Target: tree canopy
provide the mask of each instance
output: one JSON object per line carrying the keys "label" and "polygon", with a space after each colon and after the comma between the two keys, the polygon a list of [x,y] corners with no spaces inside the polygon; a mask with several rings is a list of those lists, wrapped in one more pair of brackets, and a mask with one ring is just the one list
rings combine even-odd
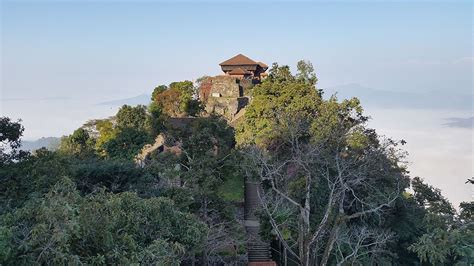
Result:
{"label": "tree canopy", "polygon": [[[257,186],[258,207],[255,216],[260,226],[259,236],[272,245],[273,259],[282,265],[468,265],[474,264],[473,202],[463,202],[457,209],[436,189],[418,177],[411,178],[406,168],[406,153],[403,148],[404,142],[382,136],[366,124],[369,119],[357,98],[340,100],[334,96],[323,99],[323,91],[317,88],[318,79],[310,62],[302,60],[298,63],[295,75],[288,66],[273,65],[266,79],[251,88],[251,97],[243,116],[233,129],[223,117],[204,113],[192,81],[180,81],[154,88],[149,106],[122,106],[114,117],[90,121],[62,139],[58,150],[39,149],[31,153],[21,151],[21,139],[24,129],[20,122],[3,116],[0,120],[0,265],[128,264],[161,265],[238,265],[247,263],[246,251],[254,239],[247,239],[242,208],[245,180]],[[140,163],[135,159],[145,151],[149,151]]]}

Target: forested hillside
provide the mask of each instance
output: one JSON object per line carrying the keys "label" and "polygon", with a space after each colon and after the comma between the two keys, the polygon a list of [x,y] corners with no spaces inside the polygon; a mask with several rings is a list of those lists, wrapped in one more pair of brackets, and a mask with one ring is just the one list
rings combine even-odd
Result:
{"label": "forested hillside", "polygon": [[[368,116],[357,98],[339,100],[334,96],[325,101],[322,97],[324,91],[317,89],[317,79],[311,63],[300,61],[296,74],[292,74],[289,67],[274,64],[265,80],[250,89],[251,101],[235,127],[231,127],[224,118],[204,112],[203,104],[197,99],[199,85],[186,80],[155,87],[149,106],[122,106],[113,118],[91,121],[62,139],[58,149],[54,151],[43,148],[30,152],[21,151],[21,137],[24,129],[20,122],[6,117],[0,118],[0,265],[141,264],[148,265],[242,265],[246,264],[247,238],[243,222],[242,205],[244,194],[244,180],[251,180],[260,184],[259,197],[261,205],[258,215],[262,227],[261,238],[272,244],[273,260],[282,265],[468,265],[474,264],[473,202],[465,202],[455,209],[439,190],[407,172],[405,142],[378,135],[375,129],[367,127]],[[136,157],[146,144],[153,144],[159,134],[165,137],[165,145],[148,155],[144,164],[137,164]]]}

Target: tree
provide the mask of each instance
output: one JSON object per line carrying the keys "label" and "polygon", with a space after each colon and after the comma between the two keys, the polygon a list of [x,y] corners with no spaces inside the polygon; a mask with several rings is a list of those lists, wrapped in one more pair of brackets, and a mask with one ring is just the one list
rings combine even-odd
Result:
{"label": "tree", "polygon": [[104,144],[104,148],[107,155],[111,158],[132,160],[135,157],[145,144],[152,142],[153,139],[151,137],[148,133],[134,128],[124,128],[120,130],[116,133],[115,137]]}
{"label": "tree", "polygon": [[[226,121],[221,118],[212,116],[205,118],[199,118],[190,123],[188,127],[174,131],[167,131],[167,142],[171,144],[178,144],[180,152],[175,156],[175,160],[168,161],[173,155],[165,153],[154,162],[155,167],[162,170],[161,180],[166,180],[168,190],[173,198],[182,203],[186,202],[185,208],[196,214],[209,230],[203,239],[201,261],[204,265],[220,258],[219,254],[230,249],[234,249],[242,244],[242,228],[236,220],[236,216],[233,205],[223,199],[219,193],[219,188],[224,185],[228,178],[234,175],[237,168],[234,161],[236,154],[232,151],[235,144],[233,129],[227,125]],[[190,195],[184,199],[183,195]]]}
{"label": "tree", "polygon": [[145,132],[149,130],[147,123],[148,118],[147,113],[147,108],[143,105],[138,105],[134,107],[127,105],[123,105],[119,110],[116,116],[117,119],[116,124],[117,129],[133,128],[139,131]]}
{"label": "tree", "polygon": [[179,82],[172,82],[166,90],[161,86],[156,88],[153,94],[153,99],[154,101],[162,111],[164,113],[171,117],[194,116],[198,115],[202,110],[203,108],[200,102],[196,97],[196,91],[194,86],[191,81],[183,81]]}
{"label": "tree", "polygon": [[440,190],[424,183],[421,178],[415,177],[412,181],[412,186],[414,193],[414,198],[417,202],[425,211],[422,222],[427,228],[426,232],[417,239],[408,249],[417,254],[421,263],[427,262],[436,265],[448,265],[461,264],[470,265],[474,260],[474,225],[469,211],[470,205],[465,203],[461,203],[461,213],[457,216],[454,209],[447,199],[443,197]]}
{"label": "tree", "polygon": [[94,154],[95,140],[89,136],[89,134],[84,128],[79,128],[73,132],[70,136],[64,137],[62,139],[58,150],[63,153],[73,155],[80,157],[85,157],[90,156]]}
{"label": "tree", "polygon": [[285,65],[281,66],[278,65],[278,63],[274,63],[273,62],[272,67],[269,71],[268,79],[267,80],[272,83],[279,83],[294,82],[295,78],[291,73],[289,66]]}
{"label": "tree", "polygon": [[[402,191],[405,177],[403,169],[398,166],[402,159],[399,154],[395,142],[387,141],[360,147],[358,145],[352,146],[348,140],[353,128],[346,128],[345,137],[334,143],[332,136],[328,139],[315,138],[307,140],[308,125],[306,121],[288,122],[278,145],[279,153],[271,148],[263,149],[255,147],[251,153],[254,161],[253,167],[246,166],[246,168],[256,169],[256,173],[250,173],[249,177],[256,176],[262,183],[260,197],[264,212],[277,236],[289,252],[303,265],[315,263],[326,265],[332,255],[343,261],[361,256],[356,250],[366,255],[378,253],[373,249],[382,247],[390,238],[391,233],[369,229],[371,224],[365,221],[378,217],[393,204]],[[340,254],[334,254],[334,246],[343,244],[351,251],[346,255],[339,246]],[[362,240],[358,237],[364,237],[363,243],[373,243],[364,247],[370,250],[364,250],[356,246]],[[370,233],[378,236],[365,238]],[[292,249],[295,244],[298,248]]]}
{"label": "tree", "polygon": [[134,191],[141,196],[155,196],[158,194],[153,187],[155,179],[144,169],[136,167],[135,163],[130,160],[122,160],[118,159],[108,160],[93,158],[92,159],[73,161],[69,167],[68,175],[75,183],[78,190],[84,195],[104,189],[108,192],[117,193],[129,191]]}
{"label": "tree", "polygon": [[[244,120],[237,130],[237,141],[246,148],[251,163],[245,166],[248,176],[261,182],[260,198],[264,216],[287,251],[303,265],[314,263],[326,265],[331,258],[342,263],[349,259],[361,259],[361,253],[366,258],[379,253],[392,236],[391,232],[377,229],[370,220],[379,217],[392,206],[408,183],[403,166],[403,153],[397,149],[398,142],[380,139],[374,130],[366,128],[365,124],[368,118],[363,115],[358,99],[345,100],[339,103],[335,97],[323,102],[320,92],[315,87],[316,78],[309,63],[304,62],[299,64],[299,73],[295,78],[286,66],[280,67],[275,63],[271,70],[268,79],[254,88],[254,97],[246,113]],[[365,245],[358,245],[362,240]]]}
{"label": "tree", "polygon": [[310,84],[311,85],[316,85],[317,81],[317,78],[314,72],[314,68],[311,62],[302,60],[299,60],[297,64],[297,69],[298,71],[296,75],[296,79],[301,82]]}
{"label": "tree", "polygon": [[164,128],[164,122],[166,119],[166,117],[159,105],[155,102],[151,102],[149,106],[148,107],[148,111],[150,114],[149,120],[149,124],[151,128],[151,133],[153,136],[157,136]]}
{"label": "tree", "polygon": [[152,129],[150,124],[157,121],[151,118],[147,111],[146,107],[142,105],[135,106],[135,107],[124,105],[119,110],[116,116],[116,124],[111,131],[110,128],[110,124],[106,124],[102,127],[102,131],[99,137],[100,140],[105,139],[101,145],[101,149],[106,152],[104,153],[111,158],[132,159],[141,150],[144,145],[153,141],[154,134],[157,134],[158,129]]}
{"label": "tree", "polygon": [[385,213],[384,218],[377,226],[383,228],[389,228],[394,234],[391,243],[388,243],[387,250],[387,263],[398,263],[402,265],[415,265],[419,264],[419,259],[416,253],[409,250],[408,247],[418,240],[417,239],[427,231],[427,227],[424,221],[425,211],[423,207],[418,205],[411,193],[404,191],[401,195],[394,203],[393,207],[391,208]]}
{"label": "tree", "polygon": [[318,106],[321,104],[322,100],[320,95],[313,85],[296,81],[289,71],[287,66],[280,67],[275,63],[268,77],[263,83],[254,87],[253,92],[253,98],[251,104],[247,107],[243,122],[238,125],[236,138],[238,145],[244,145],[252,143],[259,145],[268,145],[268,142],[276,142],[277,137],[274,133],[281,125],[279,116],[283,114],[305,117],[315,117],[318,111]]}
{"label": "tree", "polygon": [[460,206],[460,212],[459,219],[462,221],[466,222],[473,221],[474,217],[474,202],[470,201],[472,202],[461,202],[459,208]]}
{"label": "tree", "polygon": [[10,214],[0,216],[0,244],[3,248],[0,254],[0,263],[7,265],[22,264],[178,264],[185,255],[186,251],[192,253],[197,248],[206,228],[191,215],[178,211],[169,199],[161,198],[142,199],[132,192],[112,194],[103,191],[84,197],[80,196],[71,180],[64,179],[59,182],[42,198],[32,200],[24,207]]}
{"label": "tree", "polygon": [[22,160],[16,163],[6,165],[0,168],[0,214],[4,213],[23,206],[27,201],[33,198],[39,197],[48,192],[51,186],[55,184],[61,177],[68,174],[70,169],[69,164],[73,159],[72,156],[66,156],[57,152],[52,152],[45,149],[39,149],[25,160]]}
{"label": "tree", "polygon": [[21,146],[21,137],[24,131],[24,127],[20,124],[21,120],[14,122],[8,117],[0,117],[0,166],[7,163],[23,158],[29,154],[26,153],[19,150]]}
{"label": "tree", "polygon": [[169,88],[165,85],[160,85],[156,87],[155,88],[152,93],[151,100],[152,102],[156,100],[158,95],[161,93],[162,93],[168,89]]}
{"label": "tree", "polygon": [[113,124],[111,120],[105,119],[104,120],[100,120],[96,122],[96,127],[99,133],[99,134],[96,140],[95,148],[98,153],[102,156],[106,156],[106,152],[104,149],[105,144],[110,141],[114,138],[116,137],[117,129],[116,131]]}

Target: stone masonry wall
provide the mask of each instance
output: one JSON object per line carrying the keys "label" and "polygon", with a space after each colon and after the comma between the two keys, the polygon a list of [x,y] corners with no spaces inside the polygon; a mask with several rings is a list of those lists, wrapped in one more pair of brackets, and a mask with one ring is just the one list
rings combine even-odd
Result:
{"label": "stone masonry wall", "polygon": [[205,111],[208,113],[215,113],[223,116],[229,121],[233,120],[236,114],[248,104],[249,98],[244,95],[244,88],[251,86],[253,81],[249,80],[242,80],[232,76],[223,75],[214,77],[208,79],[205,83],[201,84],[200,93],[199,95],[201,100],[205,103]]}
{"label": "stone masonry wall", "polygon": [[242,91],[237,78],[230,76],[217,76],[212,78],[212,81],[211,96],[215,93],[219,93],[221,98],[222,97],[228,97],[237,98],[242,96]]}

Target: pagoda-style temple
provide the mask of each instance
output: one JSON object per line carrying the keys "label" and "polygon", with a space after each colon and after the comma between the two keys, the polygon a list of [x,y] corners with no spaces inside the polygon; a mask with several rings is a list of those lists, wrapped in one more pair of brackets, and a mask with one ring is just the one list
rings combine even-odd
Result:
{"label": "pagoda-style temple", "polygon": [[227,75],[234,76],[240,78],[256,79],[259,80],[266,76],[265,72],[268,68],[268,66],[261,62],[257,62],[253,60],[242,54],[239,54],[219,64],[223,72]]}

